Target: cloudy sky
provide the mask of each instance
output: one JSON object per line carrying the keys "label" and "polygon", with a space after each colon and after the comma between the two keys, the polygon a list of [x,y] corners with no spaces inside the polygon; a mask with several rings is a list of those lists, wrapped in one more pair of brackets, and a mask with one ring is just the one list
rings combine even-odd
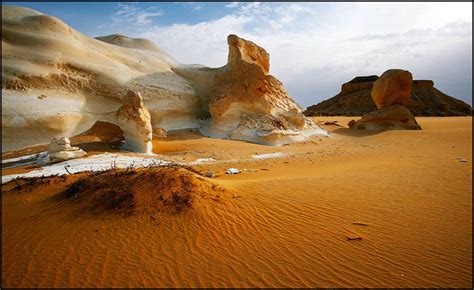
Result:
{"label": "cloudy sky", "polygon": [[15,3],[58,17],[76,29],[92,37],[118,33],[134,37],[144,37],[152,40],[180,62],[203,64],[214,68],[224,65],[227,59],[227,34],[235,34],[254,42],[266,49],[270,54],[271,73],[281,80],[293,98],[304,107],[317,103],[338,93],[342,84],[356,76],[364,75],[381,74],[388,68],[401,68],[411,71],[415,79],[432,79],[437,88],[472,105],[472,3],[284,3],[253,2],[245,3],[236,2],[206,3],[161,3],[157,2],[139,3]]}

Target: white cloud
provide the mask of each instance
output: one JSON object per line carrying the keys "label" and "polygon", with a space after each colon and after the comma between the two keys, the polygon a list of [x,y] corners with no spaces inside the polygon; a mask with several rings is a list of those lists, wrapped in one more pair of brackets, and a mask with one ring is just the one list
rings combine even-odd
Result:
{"label": "white cloud", "polygon": [[225,5],[226,8],[236,8],[242,3],[240,2],[232,2],[230,3]]}
{"label": "white cloud", "polygon": [[194,25],[182,24],[177,24],[161,27],[157,26],[143,32],[138,36],[153,40],[163,49],[169,53],[179,61],[183,63],[197,63],[217,67],[225,64],[227,59],[227,38],[228,34],[235,33],[242,35],[244,34],[244,28],[245,24],[250,23],[251,19],[245,16],[228,15],[219,19],[207,22],[202,22]]}
{"label": "white cloud", "polygon": [[233,11],[233,15],[239,15],[252,18],[252,23],[258,24],[248,28],[260,33],[268,33],[282,28],[295,21],[300,15],[311,13],[311,11],[306,4],[305,6],[295,3],[287,3],[283,5],[276,5],[273,3],[252,2],[250,3],[242,3]]}
{"label": "white cloud", "polygon": [[380,74],[388,68],[402,68],[411,70],[416,79],[433,79],[437,87],[446,93],[472,103],[472,3],[257,3],[242,3],[234,2],[225,6],[230,9],[228,15],[217,19],[192,25],[178,24],[167,26],[153,26],[136,36],[152,39],[181,63],[198,63],[214,67],[224,65],[227,60],[227,47],[226,38],[228,34],[235,34],[252,41],[266,49],[271,55],[271,73],[281,80],[292,96],[304,107],[335,95],[339,90],[342,83],[358,75]]}
{"label": "white cloud", "polygon": [[203,3],[195,2],[180,2],[175,4],[181,4],[186,7],[190,8],[190,9],[195,11],[200,10],[201,10],[205,7],[201,4]]}
{"label": "white cloud", "polygon": [[114,13],[112,20],[115,24],[122,24],[125,22],[137,26],[152,25],[152,17],[156,17],[164,15],[165,11],[157,7],[150,7],[145,9],[137,7],[134,3],[126,4],[118,3],[118,9]]}

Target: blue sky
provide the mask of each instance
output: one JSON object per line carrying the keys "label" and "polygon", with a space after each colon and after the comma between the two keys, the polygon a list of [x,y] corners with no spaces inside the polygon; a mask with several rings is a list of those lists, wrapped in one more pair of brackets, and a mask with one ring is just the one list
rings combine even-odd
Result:
{"label": "blue sky", "polygon": [[11,4],[33,8],[41,12],[58,17],[74,28],[91,37],[118,33],[134,37],[149,38],[181,63],[198,63],[213,67],[225,65],[227,58],[226,35],[233,33],[250,40],[265,48],[270,54],[271,73],[281,80],[292,97],[304,108],[333,96],[339,92],[341,84],[359,75],[381,74],[388,68],[410,69],[415,79],[433,79],[436,87],[447,94],[472,104],[472,3],[257,3],[222,2],[214,3],[105,2],[101,3],[17,2]]}
{"label": "blue sky", "polygon": [[230,2],[209,2],[205,3],[193,2],[186,3],[182,2],[142,2],[138,3],[128,2],[3,2],[2,5],[13,5],[29,7],[47,14],[56,16],[78,30],[87,35],[93,37],[122,32],[116,30],[121,26],[115,25],[106,25],[107,21],[111,20],[114,14],[124,9],[124,7],[138,7],[141,13],[147,12],[153,14],[148,17],[144,17],[146,21],[150,21],[155,25],[171,25],[175,23],[183,23],[192,25],[200,22],[212,20],[225,16],[228,10],[225,6],[230,4]]}

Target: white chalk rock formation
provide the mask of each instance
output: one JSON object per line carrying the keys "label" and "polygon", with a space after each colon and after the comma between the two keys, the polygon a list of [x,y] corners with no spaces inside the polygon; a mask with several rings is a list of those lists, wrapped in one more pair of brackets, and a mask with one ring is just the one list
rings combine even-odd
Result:
{"label": "white chalk rock formation", "polygon": [[269,54],[262,48],[251,42],[234,35],[228,35],[229,52],[227,64],[223,67],[214,69],[203,67],[175,67],[174,71],[190,81],[193,85],[203,101],[209,105],[202,110],[207,110],[211,118],[200,130],[204,134],[213,137],[241,140],[270,145],[279,145],[303,140],[310,135],[328,135],[325,131],[304,116],[300,107],[287,93],[281,82],[269,74]]}
{"label": "white chalk rock formation", "polygon": [[49,144],[47,152],[48,152],[48,158],[49,162],[58,162],[67,160],[72,159],[79,158],[87,154],[87,153],[78,147],[71,147],[69,138],[65,137],[59,138],[53,138]]}
{"label": "white chalk rock formation", "polygon": [[21,147],[47,142],[53,137],[73,136],[89,129],[97,120],[117,124],[116,112],[122,105],[121,95],[130,90],[140,94],[144,105],[149,111],[152,128],[161,128],[168,130],[199,128],[205,135],[221,138],[228,138],[272,145],[277,145],[305,139],[310,134],[328,134],[301,114],[301,109],[288,95],[280,81],[269,74],[269,57],[266,51],[253,43],[233,35],[228,36],[229,54],[227,65],[217,69],[180,64],[149,40],[131,38],[119,35],[90,38],[75,30],[57,18],[31,9],[5,5],[2,9],[2,147],[5,151]]}
{"label": "white chalk rock formation", "polygon": [[4,151],[40,143],[48,143],[52,137],[73,136],[83,132],[91,127],[97,121],[116,123],[115,113],[122,104],[121,97],[128,90],[139,92],[143,97],[143,102],[150,112],[153,127],[160,127],[170,130],[198,127],[199,106],[200,100],[192,86],[184,79],[173,72],[172,67],[178,63],[149,40],[131,38],[115,35],[93,39],[73,29],[59,19],[28,8],[14,6],[2,5],[2,147]]}
{"label": "white chalk rock formation", "polygon": [[136,152],[148,154],[152,154],[152,129],[150,113],[148,111],[144,106],[142,98],[140,94],[132,91],[128,91],[122,100],[123,104],[117,112],[117,121],[124,134],[125,142],[125,149]]}

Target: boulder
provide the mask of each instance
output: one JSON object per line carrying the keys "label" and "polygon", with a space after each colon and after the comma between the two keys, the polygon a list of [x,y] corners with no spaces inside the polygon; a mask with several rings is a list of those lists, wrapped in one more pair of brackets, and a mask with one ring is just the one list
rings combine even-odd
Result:
{"label": "boulder", "polygon": [[371,91],[371,95],[374,102],[377,108],[380,109],[388,107],[392,105],[399,104],[404,106],[408,105],[412,88],[412,74],[408,71],[397,69],[391,69],[384,72],[374,83]]}
{"label": "boulder", "polygon": [[141,153],[150,154],[152,153],[152,129],[150,113],[148,111],[145,107],[140,93],[128,90],[122,100],[122,105],[117,112],[117,121],[124,134],[124,147],[128,150]]}
{"label": "boulder", "polygon": [[421,130],[420,126],[417,122],[414,116],[406,107],[399,105],[394,105],[378,110],[377,110],[365,115],[358,121],[352,120],[348,124],[351,129],[368,130]]}
{"label": "boulder", "polygon": [[48,161],[53,162],[63,161],[67,160],[81,157],[87,154],[87,153],[78,147],[71,147],[69,138],[65,137],[59,138],[53,138],[50,143],[48,147]]}

